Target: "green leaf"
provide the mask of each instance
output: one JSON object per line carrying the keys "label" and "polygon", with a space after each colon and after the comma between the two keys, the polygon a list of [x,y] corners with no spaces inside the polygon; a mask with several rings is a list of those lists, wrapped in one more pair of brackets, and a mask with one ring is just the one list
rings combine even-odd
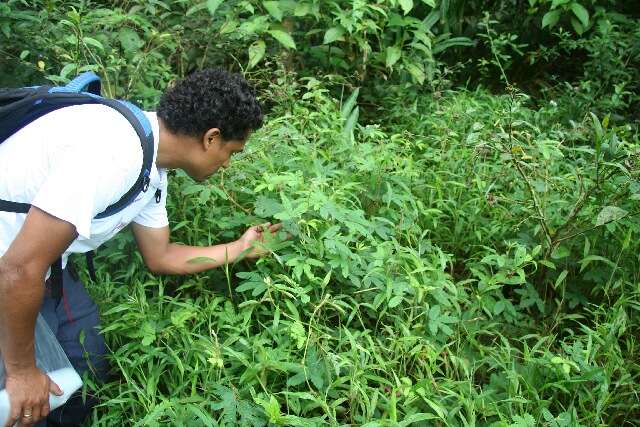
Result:
{"label": "green leaf", "polygon": [[97,40],[93,38],[89,37],[83,37],[83,42],[88,45],[93,46],[101,50],[104,50],[104,46]]}
{"label": "green leaf", "polygon": [[398,423],[398,427],[408,427],[412,425],[416,426],[421,424],[415,424],[422,421],[438,419],[437,415],[432,414],[422,413],[417,413],[406,417],[405,419]]}
{"label": "green leaf", "polygon": [[554,259],[560,259],[565,258],[570,255],[570,252],[568,248],[564,246],[559,246],[552,252],[551,257]]}
{"label": "green leaf", "polygon": [[323,375],[325,371],[325,367],[323,363],[320,354],[319,356],[315,346],[310,346],[307,355],[306,363],[308,370],[309,378],[314,386],[319,390],[323,390],[325,383]]}
{"label": "green leaf", "polygon": [[67,77],[72,70],[76,69],[76,64],[74,63],[69,63],[65,65],[60,72],[60,77],[65,78]]}
{"label": "green leaf", "polygon": [[335,41],[344,41],[344,29],[341,27],[332,27],[327,30],[324,36],[323,43],[324,44],[329,44]]}
{"label": "green leaf", "polygon": [[203,3],[190,7],[185,14],[185,16],[190,16],[195,13],[205,9],[207,5],[206,3]]}
{"label": "green leaf", "polygon": [[388,306],[389,308],[393,308],[397,306],[402,302],[403,298],[403,296],[401,295],[396,295],[389,301]]}
{"label": "green leaf", "polygon": [[211,416],[212,415],[207,414],[202,408],[195,404],[191,404],[187,406],[189,412],[199,419],[202,426],[208,427],[212,427],[218,424],[216,422],[214,425],[214,421]]}
{"label": "green leaf", "polygon": [[182,310],[173,311],[171,314],[171,323],[178,327],[183,327],[186,321],[194,317],[196,313],[188,309],[180,309]]}
{"label": "green leaf", "polygon": [[580,262],[581,266],[580,271],[581,272],[590,264],[595,261],[603,262],[613,268],[617,268],[617,264],[608,259],[601,256],[595,255],[590,255],[580,260]]}
{"label": "green leaf", "polygon": [[305,16],[311,13],[311,5],[307,3],[297,3],[295,8],[294,10],[294,14],[296,17],[300,17]]}
{"label": "green leaf", "polygon": [[347,119],[343,129],[342,134],[353,142],[353,131],[358,121],[359,113],[359,108],[355,107]]}
{"label": "green leaf", "polygon": [[559,20],[561,14],[560,10],[552,10],[554,11],[547,12],[544,16],[542,20],[542,28],[549,26],[550,28],[556,25]]}
{"label": "green leaf", "polygon": [[272,17],[278,21],[281,21],[283,17],[283,13],[281,9],[280,10],[280,5],[278,1],[263,1],[263,5],[268,12]]}
{"label": "green leaf", "polygon": [[426,78],[426,75],[422,66],[422,64],[407,63],[406,62],[405,67],[407,70],[411,75],[416,82],[420,84],[423,84]]}
{"label": "green leaf", "polygon": [[433,48],[433,54],[439,53],[447,49],[452,47],[467,46],[474,46],[476,42],[466,37],[453,37],[437,43]]}
{"label": "green leaf", "polygon": [[11,36],[11,27],[9,23],[10,22],[2,22],[0,25],[0,29],[7,39],[8,38]]}
{"label": "green leaf", "polygon": [[266,43],[262,40],[258,40],[252,44],[248,49],[249,61],[247,68],[249,70],[251,69],[261,61],[265,54],[266,50]]}
{"label": "green leaf", "polygon": [[297,374],[288,378],[286,383],[288,387],[289,386],[294,387],[301,384],[306,381],[306,377],[305,373],[303,369],[300,369]]}
{"label": "green leaf", "polygon": [[215,16],[215,14],[218,8],[222,2],[224,0],[207,0],[206,3],[206,7],[209,12],[210,16]]}
{"label": "green leaf", "polygon": [[554,285],[554,289],[557,289],[567,276],[568,272],[567,270],[563,270],[560,274],[556,280]]}
{"label": "green leaf", "polygon": [[287,48],[296,50],[296,46],[294,41],[290,34],[284,31],[280,30],[271,30],[267,32],[273,37],[281,44]]}
{"label": "green leaf", "polygon": [[237,29],[238,25],[238,21],[232,20],[228,20],[224,22],[220,28],[220,34],[228,34],[233,32]]}
{"label": "green leaf", "polygon": [[559,6],[564,5],[570,2],[570,0],[553,0],[552,2],[551,9],[554,9],[558,7]]}
{"label": "green leaf", "polygon": [[422,2],[432,7],[433,8],[437,7],[436,6],[435,0],[422,0]]}
{"label": "green leaf", "polygon": [[589,13],[581,4],[573,2],[570,6],[570,8],[573,12],[575,16],[579,19],[581,23],[584,28],[588,27],[589,23]]}
{"label": "green leaf", "polygon": [[584,33],[585,29],[581,23],[581,22],[576,19],[577,18],[572,17],[570,21],[571,21],[572,26],[578,35],[582,35]]}
{"label": "green leaf", "polygon": [[429,13],[429,14],[422,22],[425,31],[429,31],[440,19],[441,15],[439,10],[434,10]]}
{"label": "green leaf", "polygon": [[404,15],[407,15],[413,8],[413,0],[399,0],[400,6],[402,7]]}
{"label": "green leaf", "polygon": [[388,68],[392,68],[395,63],[399,60],[402,54],[402,53],[401,49],[397,46],[389,46],[386,50],[386,67]]}
{"label": "green leaf", "polygon": [[526,412],[523,416],[515,415],[513,418],[513,423],[508,426],[510,427],[533,427],[536,425],[536,421],[533,416],[527,413]]}
{"label": "green leaf", "polygon": [[139,36],[133,29],[125,27],[126,28],[121,28],[118,32],[118,39],[124,51],[133,53],[138,51],[144,43]]}
{"label": "green leaf", "polygon": [[361,88],[357,88],[344,103],[341,108],[341,115],[343,119],[347,119],[351,114],[356,104],[358,95],[359,95],[359,89]]}
{"label": "green leaf", "polygon": [[605,206],[600,212],[597,217],[596,222],[596,226],[600,226],[610,222],[616,221],[626,216],[627,216],[628,212],[621,208],[614,206]]}

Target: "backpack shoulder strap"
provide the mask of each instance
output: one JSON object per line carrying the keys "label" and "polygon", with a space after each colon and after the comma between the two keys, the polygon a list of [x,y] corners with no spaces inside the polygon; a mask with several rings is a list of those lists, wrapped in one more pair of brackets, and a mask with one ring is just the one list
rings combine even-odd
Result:
{"label": "backpack shoulder strap", "polygon": [[131,124],[138,135],[141,144],[143,156],[143,164],[138,178],[133,186],[115,203],[96,216],[97,219],[104,218],[114,214],[120,211],[130,204],[141,191],[146,192],[150,182],[150,175],[152,166],[154,150],[154,140],[151,125],[148,119],[142,110],[127,101],[107,99],[102,99],[100,103],[110,106],[122,114]]}

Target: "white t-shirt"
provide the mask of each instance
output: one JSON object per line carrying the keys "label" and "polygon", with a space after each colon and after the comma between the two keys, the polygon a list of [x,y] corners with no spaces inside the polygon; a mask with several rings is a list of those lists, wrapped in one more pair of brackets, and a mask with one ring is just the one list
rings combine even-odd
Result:
{"label": "white t-shirt", "polygon": [[[130,189],[137,179],[142,165],[142,151],[139,138],[127,119],[114,109],[101,105],[77,105],[63,108],[44,115],[26,126],[0,144],[0,199],[16,202],[29,203],[58,218],[73,224],[79,235],[62,256],[64,266],[69,254],[93,250],[109,239],[132,221],[148,227],[161,228],[169,225],[166,211],[167,171],[156,167],[159,127],[155,113],[145,112],[151,123],[154,136],[154,155],[148,191],[140,193],[132,203],[119,212],[102,219],[94,218]],[[0,257],[4,254],[24,223],[27,214],[0,212]],[[161,199],[158,204],[154,198],[157,190],[161,190]]]}

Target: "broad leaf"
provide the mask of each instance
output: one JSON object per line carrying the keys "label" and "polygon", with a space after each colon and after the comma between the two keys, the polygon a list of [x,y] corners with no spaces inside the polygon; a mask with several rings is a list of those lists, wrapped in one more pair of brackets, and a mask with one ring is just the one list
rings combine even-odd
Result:
{"label": "broad leaf", "polygon": [[389,309],[390,308],[393,308],[397,306],[402,302],[403,298],[403,296],[401,295],[397,295],[393,297],[392,297],[388,304]]}
{"label": "broad leaf", "polygon": [[448,39],[447,39],[437,43],[432,49],[432,53],[435,54],[439,53],[447,49],[452,47],[467,46],[474,46],[476,42],[466,37],[453,37]]}
{"label": "broad leaf", "polygon": [[273,37],[281,44],[287,48],[296,50],[296,46],[294,41],[290,34],[284,31],[280,30],[271,30],[267,32]]}
{"label": "broad leaf", "polygon": [[101,50],[104,50],[104,46],[97,40],[93,38],[89,37],[83,37],[83,41],[86,45],[90,45],[95,47]]}
{"label": "broad leaf", "polygon": [[596,222],[596,226],[600,226],[610,222],[616,221],[626,216],[628,213],[627,211],[621,208],[614,206],[605,206],[600,212],[597,217]]}
{"label": "broad leaf", "polygon": [[332,27],[327,30],[324,36],[323,43],[324,44],[329,44],[335,41],[344,41],[344,29],[341,27]]}
{"label": "broad leaf", "polygon": [[582,24],[579,20],[573,17],[572,16],[571,21],[572,26],[578,35],[582,35],[584,33],[585,29]]}
{"label": "broad leaf", "polygon": [[441,15],[439,10],[434,9],[434,10],[430,12],[427,16],[422,22],[425,31],[429,31],[440,19]]}
{"label": "broad leaf", "polygon": [[396,46],[391,46],[386,48],[386,67],[391,68],[392,68],[395,63],[400,59],[402,53],[400,48]]}
{"label": "broad leaf", "polygon": [[589,24],[589,15],[588,11],[580,4],[578,3],[572,3],[570,7],[574,14],[580,21],[583,27],[586,28]]}
{"label": "broad leaf", "polygon": [[262,40],[258,40],[252,44],[248,49],[249,58],[249,62],[247,68],[249,70],[251,69],[261,61],[265,54],[266,48],[266,43]]}
{"label": "broad leaf", "polygon": [[399,0],[400,6],[402,7],[404,15],[407,15],[413,8],[413,0]]}
{"label": "broad leaf", "polygon": [[405,67],[408,72],[410,73],[414,80],[415,81],[420,84],[423,84],[426,78],[426,75],[422,66],[422,64],[409,63],[405,63]]}
{"label": "broad leaf", "polygon": [[272,17],[278,21],[281,21],[283,17],[283,13],[281,9],[278,1],[265,1],[264,0],[263,5],[268,12]]}
{"label": "broad leaf", "polygon": [[548,26],[551,27],[555,26],[559,20],[561,14],[560,10],[554,10],[545,14],[542,20],[542,28],[544,28]]}
{"label": "broad leaf", "polygon": [[345,120],[349,117],[353,110],[356,105],[357,99],[359,95],[359,88],[357,88],[354,91],[344,103],[341,108],[341,115]]}
{"label": "broad leaf", "polygon": [[211,16],[215,16],[216,11],[218,7],[219,7],[223,0],[207,0],[206,2],[206,6]]}
{"label": "broad leaf", "polygon": [[125,27],[118,30],[118,39],[122,47],[125,52],[136,52],[144,44],[138,35],[134,30],[130,28]]}

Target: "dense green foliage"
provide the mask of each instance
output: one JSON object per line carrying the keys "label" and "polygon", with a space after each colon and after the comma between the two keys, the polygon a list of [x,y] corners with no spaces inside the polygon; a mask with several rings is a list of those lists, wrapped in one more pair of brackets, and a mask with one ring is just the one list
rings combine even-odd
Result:
{"label": "dense green foliage", "polygon": [[169,203],[173,240],[191,244],[212,244],[237,238],[249,224],[282,220],[293,239],[270,242],[272,256],[189,277],[156,277],[146,271],[129,233],[123,233],[98,253],[99,281],[90,289],[100,306],[114,370],[112,381],[100,386],[88,379],[86,391],[102,397],[90,425],[185,425],[550,426],[633,425],[640,417],[640,356],[636,348],[640,334],[639,155],[637,118],[640,51],[640,25],[629,2],[597,0],[462,1],[456,0],[300,1],[9,1],[0,6],[0,80],[4,85],[66,80],[88,68],[106,77],[106,94],[132,99],[151,109],[170,80],[201,67],[221,64],[244,73],[255,83],[270,111],[266,123],[228,170],[200,185],[178,172],[172,176]]}

